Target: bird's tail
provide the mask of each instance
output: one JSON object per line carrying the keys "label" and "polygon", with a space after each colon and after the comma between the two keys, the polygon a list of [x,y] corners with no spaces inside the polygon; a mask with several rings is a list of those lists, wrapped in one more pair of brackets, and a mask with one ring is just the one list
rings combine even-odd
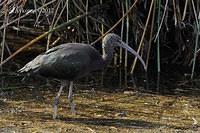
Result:
{"label": "bird's tail", "polygon": [[28,63],[22,68],[17,71],[20,73],[33,73],[37,72],[41,64],[41,59],[42,61],[41,56],[43,55],[40,55],[38,56],[33,60]]}

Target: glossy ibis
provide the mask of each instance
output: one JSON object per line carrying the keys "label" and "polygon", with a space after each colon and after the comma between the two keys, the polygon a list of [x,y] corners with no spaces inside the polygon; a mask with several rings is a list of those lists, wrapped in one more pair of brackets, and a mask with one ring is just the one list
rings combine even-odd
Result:
{"label": "glossy ibis", "polygon": [[74,80],[84,76],[93,71],[99,70],[102,69],[111,62],[113,56],[114,48],[114,47],[118,46],[124,48],[136,56],[141,62],[145,70],[147,69],[145,64],[143,60],[134,50],[121,40],[121,38],[117,35],[113,33],[108,33],[103,39],[102,46],[103,44],[103,55],[100,54],[95,48],[88,44],[78,43],[70,43],[64,44],[54,47],[50,49],[44,53],[39,55],[34,59],[28,63],[22,68],[17,72],[23,73],[36,74],[49,78],[55,78],[60,80],[61,82],[61,86],[57,95],[55,99],[54,106],[54,111],[53,118],[56,118],[57,114],[57,106],[59,101],[59,97],[61,94],[63,87],[67,86],[68,82],[69,84],[69,91],[68,98],[69,104],[71,108],[72,113],[75,113],[75,106],[73,103],[72,95],[73,83]]}

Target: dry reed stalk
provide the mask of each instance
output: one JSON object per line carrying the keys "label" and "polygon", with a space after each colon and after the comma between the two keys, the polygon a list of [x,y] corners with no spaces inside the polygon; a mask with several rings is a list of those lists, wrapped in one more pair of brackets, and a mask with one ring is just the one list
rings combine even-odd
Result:
{"label": "dry reed stalk", "polygon": [[[140,42],[137,52],[138,53],[139,53],[143,43],[144,37],[146,33],[147,28],[149,21],[151,15],[150,15],[152,11],[152,6],[153,8],[154,1],[151,1],[151,3],[148,15],[144,29]],[[137,58],[135,58],[131,68],[131,72],[130,72],[132,75],[137,61]]]}
{"label": "dry reed stalk", "polygon": [[[49,30],[50,30],[56,27],[57,26],[58,22],[61,18],[61,17],[64,12],[65,8],[68,8],[68,2],[70,1],[67,0],[62,8],[62,9],[58,14],[58,9],[61,8],[61,3],[60,5],[61,1],[59,2],[54,15],[52,22],[49,28]],[[49,48],[51,38],[52,34],[51,32],[48,36],[47,45],[46,50],[50,49]],[[69,19],[68,15],[69,16],[67,11],[67,23],[68,21],[68,17]],[[56,17],[57,16],[59,17]]]}
{"label": "dry reed stalk", "polygon": [[[129,15],[127,15],[126,20],[126,42],[128,45],[129,41]],[[127,67],[128,55],[127,50],[125,50],[125,59],[124,63],[125,61],[124,65],[125,69]],[[129,6],[129,0],[126,0],[125,3],[125,9],[127,13]],[[125,77],[126,77],[126,76],[125,75]]]}
{"label": "dry reed stalk", "polygon": [[195,1],[191,0],[192,4],[193,10],[195,17],[197,30],[195,42],[195,47],[194,51],[193,64],[192,68],[191,79],[193,79],[195,68],[197,54],[198,49],[197,51],[199,41],[200,29],[200,11],[199,13],[199,17],[198,15],[195,8],[194,2]]}
{"label": "dry reed stalk", "polygon": [[[56,22],[56,17],[58,13],[59,8],[61,4],[61,1],[58,1],[56,10],[55,10],[53,18],[49,27],[49,30],[51,30],[55,27],[56,23],[55,20]],[[46,52],[49,48],[50,42],[52,34],[51,32],[50,34],[48,34],[47,39]],[[58,20],[58,19],[57,18],[57,20]],[[55,22],[55,23],[54,24],[54,22]]]}
{"label": "dry reed stalk", "polygon": [[[124,19],[122,19],[121,26],[121,35],[120,35],[123,40],[124,27]],[[123,55],[123,51],[121,47],[120,48],[120,60],[119,58],[120,62],[119,61],[120,65],[122,64],[122,60],[123,56],[122,53]],[[124,16],[124,7],[123,2],[121,2],[122,16]]]}
{"label": "dry reed stalk", "polygon": [[62,27],[67,26],[71,24],[76,21],[77,21],[82,18],[90,14],[86,14],[87,13],[77,16],[69,21],[62,24],[56,27],[51,30],[46,32],[39,36],[34,39],[19,49],[10,56],[7,58],[2,62],[1,61],[0,67],[1,67],[7,62],[18,54],[22,51],[28,47],[32,45],[39,40],[48,35],[48,34],[53,32],[56,31],[60,30]]}
{"label": "dry reed stalk", "polygon": [[[125,52],[125,56],[124,60],[125,58],[124,63],[125,61],[124,66],[124,72],[125,70],[124,74],[125,72],[124,77],[124,87],[127,88],[127,81],[128,83],[127,79],[128,81],[127,76],[127,72],[128,58],[128,53],[126,49]],[[128,45],[129,41],[129,15],[127,15],[126,20],[126,42]],[[129,5],[130,1],[128,0],[126,0],[125,3],[125,7],[126,13],[128,11],[129,7],[130,3]]]}
{"label": "dry reed stalk", "polygon": [[177,25],[177,18],[176,5],[175,0],[173,0],[173,4],[174,16],[174,21],[176,27]]}
{"label": "dry reed stalk", "polygon": [[148,49],[146,61],[146,65],[148,69],[149,61],[150,53],[152,44],[153,36],[154,25],[155,17],[156,8],[156,4],[154,4],[152,16],[152,20],[151,24],[150,35],[148,45],[149,43]]}
{"label": "dry reed stalk", "polygon": [[[123,50],[120,46],[120,57],[119,61],[120,65],[119,80],[119,87],[122,88],[122,68],[121,68],[123,56]],[[121,37],[123,40],[124,26],[124,18],[121,23]],[[122,0],[121,2],[122,16],[124,16],[124,11],[125,13],[124,9],[124,5]]]}
{"label": "dry reed stalk", "polygon": [[121,21],[132,11],[138,1],[139,0],[135,0],[135,1],[129,9],[117,22],[106,32],[100,37],[90,44],[93,45],[99,41],[107,34],[113,30],[118,24],[120,24]]}
{"label": "dry reed stalk", "polygon": [[[90,41],[89,38],[89,30],[88,26],[89,28],[88,21],[88,16],[86,16],[86,21],[85,19],[86,23],[85,25],[86,29],[86,33],[87,43],[88,45]],[[89,9],[88,4],[88,0],[86,0],[86,13],[88,13],[88,7]]]}
{"label": "dry reed stalk", "polygon": [[185,3],[183,14],[182,19],[183,22],[185,19],[186,14],[188,5],[188,0],[186,0]]}
{"label": "dry reed stalk", "polygon": [[[0,48],[1,52],[1,61],[0,59],[1,63],[2,63],[4,59],[5,45],[6,30],[6,27],[4,27],[3,31],[3,35],[1,43],[1,50]],[[4,12],[5,10],[4,15],[4,19],[3,23],[6,25],[8,23],[9,17],[8,12],[8,8],[5,4],[4,6]],[[2,74],[3,70],[1,66],[1,70],[0,70]]]}
{"label": "dry reed stalk", "polygon": [[[101,83],[100,83],[102,87],[104,83],[104,71],[102,71],[101,74]],[[104,26],[105,25],[101,24],[101,35],[105,34],[104,33]],[[100,0],[100,4],[102,5],[103,4],[103,0]],[[103,52],[104,49],[102,44],[102,48],[101,46]],[[101,19],[103,23],[104,21],[103,17],[102,19]]]}
{"label": "dry reed stalk", "polygon": [[168,0],[166,0],[165,7],[164,8],[164,12],[159,26],[158,29],[157,33],[155,37],[154,42],[156,41],[158,37],[163,23],[165,16],[167,10]]}
{"label": "dry reed stalk", "polygon": [[5,26],[5,24],[0,27],[0,30],[3,29],[3,28],[8,26],[20,20],[21,19],[26,17],[32,13],[30,12],[35,12],[40,10],[46,6],[50,5],[51,4],[57,0],[53,0],[49,2],[35,10],[31,11],[31,10],[27,12],[23,15],[15,19],[10,22],[8,22]]}

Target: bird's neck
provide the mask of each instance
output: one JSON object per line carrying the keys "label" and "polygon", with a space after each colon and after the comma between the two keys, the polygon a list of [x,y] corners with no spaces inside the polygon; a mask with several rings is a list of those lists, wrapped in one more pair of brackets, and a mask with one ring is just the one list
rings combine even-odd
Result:
{"label": "bird's neck", "polygon": [[111,63],[113,55],[114,49],[114,48],[109,45],[104,44],[103,47],[103,53],[102,57],[105,63],[105,65],[107,65]]}

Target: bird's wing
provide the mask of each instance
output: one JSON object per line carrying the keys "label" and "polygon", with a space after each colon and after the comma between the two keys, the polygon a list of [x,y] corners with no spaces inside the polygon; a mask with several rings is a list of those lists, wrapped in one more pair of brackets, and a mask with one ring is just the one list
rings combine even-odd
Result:
{"label": "bird's wing", "polygon": [[[73,44],[61,45],[58,47],[51,49],[44,54],[42,64],[40,68],[39,72],[42,76],[49,77],[53,77],[61,79],[71,79],[78,78],[84,76],[95,69],[94,68],[95,63],[93,62],[101,62],[101,57],[99,53],[92,47],[88,45],[84,44],[80,44],[76,43],[78,44]],[[97,67],[99,67],[99,65],[100,64],[95,64],[98,65]]]}
{"label": "bird's wing", "polygon": [[67,47],[68,44],[61,44],[63,45],[59,45],[50,49],[45,52],[45,54],[48,54],[63,48],[66,47]]}
{"label": "bird's wing", "polygon": [[25,65],[22,69],[19,70],[19,72],[28,72],[26,73],[34,72],[41,75],[41,76],[62,79],[70,80],[84,76],[92,71],[100,69],[103,65],[103,61],[98,51],[91,46],[90,45],[75,43],[71,43],[69,44],[64,44],[50,49],[43,54],[42,54],[38,56],[33,60]]}
{"label": "bird's wing", "polygon": [[39,69],[42,64],[43,60],[43,57],[51,53],[53,53],[53,52],[63,48],[64,47],[66,47],[66,44],[62,45],[60,45],[52,48],[46,51],[46,52],[39,55],[34,59],[26,64],[24,67],[17,71],[20,73],[33,73],[38,72]]}
{"label": "bird's wing", "polygon": [[23,73],[32,73],[33,71],[33,73],[37,71],[40,66],[40,65],[42,61],[43,54],[42,54],[40,55],[39,55],[33,60],[28,63],[22,68],[19,70],[18,71],[18,72]]}

